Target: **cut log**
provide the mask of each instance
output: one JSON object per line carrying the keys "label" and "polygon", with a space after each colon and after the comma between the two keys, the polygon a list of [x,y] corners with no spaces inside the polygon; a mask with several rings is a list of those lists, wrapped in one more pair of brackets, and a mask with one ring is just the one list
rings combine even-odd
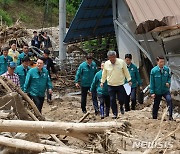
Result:
{"label": "cut log", "polygon": [[[90,112],[88,112],[77,122],[79,123],[83,122],[86,117],[89,116]],[[63,139],[66,139],[67,136],[64,136]]]}
{"label": "cut log", "polygon": [[4,82],[5,80],[8,86],[9,84],[9,87],[11,87],[18,93],[23,97],[23,99],[27,101],[32,108],[35,113],[35,114],[38,118],[40,120],[45,120],[45,119],[41,114],[34,103],[29,97],[29,96],[22,91],[20,87],[16,85],[10,80],[4,77],[0,77]]}
{"label": "cut log", "polygon": [[103,133],[107,130],[113,129],[113,128],[122,130],[123,129],[128,127],[127,122],[124,123],[120,122],[114,122],[116,121],[110,122],[88,123],[74,123],[60,122],[56,122],[36,121],[32,121],[14,120],[0,120],[0,132],[19,132],[30,133],[49,134],[55,134],[71,136],[85,141],[88,141],[87,136],[89,134]]}
{"label": "cut log", "polygon": [[[62,146],[67,146],[57,138],[56,135],[52,134],[50,134],[50,135],[58,144]],[[35,116],[35,115],[28,110],[27,111],[29,115],[30,115],[33,120],[38,121],[39,121]]]}
{"label": "cut log", "polygon": [[0,136],[0,145],[6,146],[9,147],[21,149],[30,151],[39,152],[56,152],[66,154],[89,154],[93,152],[86,150],[74,149],[66,147],[59,147],[37,143],[32,142],[19,139],[8,138],[3,136]]}

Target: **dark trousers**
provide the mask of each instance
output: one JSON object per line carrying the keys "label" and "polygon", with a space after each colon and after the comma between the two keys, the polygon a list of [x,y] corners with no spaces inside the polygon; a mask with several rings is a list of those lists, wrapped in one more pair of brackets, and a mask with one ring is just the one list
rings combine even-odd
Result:
{"label": "dark trousers", "polygon": [[136,102],[136,86],[135,88],[131,88],[131,94],[129,95],[126,94],[125,107],[125,111],[130,111],[130,98],[131,100],[131,109],[134,110],[135,110]]}
{"label": "dark trousers", "polygon": [[167,104],[169,113],[169,117],[172,117],[173,108],[171,96],[170,92],[167,92],[167,93],[160,95],[156,95],[154,101],[152,115],[153,115],[153,119],[157,119],[158,113],[160,102],[163,96],[166,100]]}
{"label": "dark trousers", "polygon": [[49,91],[47,89],[47,100],[51,101],[52,99],[52,94],[49,94]]}
{"label": "dark trousers", "polygon": [[105,116],[109,116],[110,106],[110,99],[109,95],[107,95],[97,94],[99,102],[100,102],[100,111],[101,117],[104,117],[104,107],[105,109]]}
{"label": "dark trousers", "polygon": [[30,97],[33,101],[37,107],[41,114],[42,107],[44,102],[44,97],[34,96],[30,96]]}
{"label": "dark trousers", "polygon": [[108,90],[110,97],[110,103],[112,110],[112,111],[115,117],[116,116],[118,115],[118,112],[116,100],[116,95],[120,105],[121,108],[125,102],[126,97],[126,93],[123,85],[119,86],[109,86],[108,84]]}
{"label": "dark trousers", "polygon": [[[50,101],[52,100],[52,94],[49,94],[49,91],[48,88],[46,93],[47,95],[47,100]],[[50,70],[48,70],[50,79],[52,81],[51,77]]]}
{"label": "dark trousers", "polygon": [[[89,91],[90,87],[81,87],[81,108],[83,112],[86,111],[86,107],[87,97],[88,89]],[[94,108],[96,112],[99,111],[98,103],[97,99],[97,95],[96,91],[93,91],[92,94],[92,99]]]}

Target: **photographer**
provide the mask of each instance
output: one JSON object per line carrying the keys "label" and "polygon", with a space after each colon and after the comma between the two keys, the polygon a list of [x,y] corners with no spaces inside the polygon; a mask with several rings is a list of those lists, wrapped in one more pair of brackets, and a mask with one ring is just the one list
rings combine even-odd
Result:
{"label": "photographer", "polygon": [[44,43],[43,48],[46,49],[53,47],[52,46],[50,38],[47,34],[47,32],[41,32],[42,42]]}
{"label": "photographer", "polygon": [[41,40],[40,36],[37,35],[37,31],[34,31],[33,33],[33,37],[31,41],[31,46],[34,46],[38,48],[39,50],[41,45]]}

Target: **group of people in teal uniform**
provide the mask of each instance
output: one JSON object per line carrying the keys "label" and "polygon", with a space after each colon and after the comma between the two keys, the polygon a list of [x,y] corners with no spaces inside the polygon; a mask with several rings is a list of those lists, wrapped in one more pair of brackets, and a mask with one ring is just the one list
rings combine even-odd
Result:
{"label": "group of people in teal uniform", "polygon": [[[96,64],[93,60],[92,56],[87,55],[86,61],[82,62],[76,72],[75,81],[76,87],[81,88],[81,104],[82,112],[87,113],[86,106],[88,90],[91,94],[94,108],[96,114],[100,113],[101,120],[108,116],[110,112],[111,107],[113,115],[112,118],[114,119],[118,118],[118,111],[116,102],[116,98],[120,104],[120,109],[121,115],[128,111],[136,109],[136,95],[138,86],[141,91],[144,89],[142,88],[143,83],[138,69],[136,65],[132,63],[132,54],[126,54],[124,60],[117,58],[115,51],[109,51],[107,54],[108,59],[105,63],[104,60],[101,64],[101,70],[98,71]],[[170,70],[166,65],[165,67],[165,61],[164,57],[159,56],[161,57],[157,57],[157,65],[151,70],[150,77],[150,90],[151,96],[154,100],[153,108],[152,111],[152,115],[153,119],[157,119],[160,102],[162,97],[166,99],[169,111],[169,120],[172,120],[173,107],[170,92],[171,77]],[[131,86],[131,92],[129,96],[127,94],[123,85],[127,83]]]}
{"label": "group of people in teal uniform", "polygon": [[[139,71],[136,65],[132,63],[132,58],[133,58],[131,54],[126,54],[124,59],[117,58],[116,51],[108,51],[107,56],[108,60],[101,63],[101,68],[98,72],[98,68],[91,55],[87,55],[86,60],[80,64],[78,68],[76,73],[75,80],[76,87],[81,88],[81,108],[83,113],[87,112],[86,104],[87,100],[87,96],[88,92],[91,94],[94,108],[96,115],[100,114],[101,120],[110,115],[110,107],[112,110],[113,117],[114,119],[118,118],[117,99],[120,105],[120,110],[121,114],[136,109],[136,96],[138,85],[141,91],[143,90],[142,86],[143,84],[140,76]],[[29,65],[30,60],[28,55],[29,51],[27,44],[23,46],[23,52],[17,56],[17,52],[14,52],[14,46],[12,44],[11,55],[16,54],[15,57],[8,55],[8,48],[2,48],[2,54],[0,57],[0,75],[1,75],[13,80],[17,85],[19,85],[24,92],[27,93],[34,102],[41,113],[43,104],[46,90],[49,95],[48,98],[51,98],[52,90],[53,87],[50,76],[51,69],[55,74],[56,72],[53,65],[53,61],[49,57],[50,52],[47,48],[44,52],[43,57],[39,57],[37,61],[36,65],[33,69]],[[154,100],[152,115],[153,119],[157,119],[160,102],[163,96],[166,99],[168,107],[169,113],[169,120],[172,120],[173,108],[172,100],[170,92],[171,78],[171,73],[169,68],[165,65],[165,61],[164,57],[159,56],[157,59],[157,65],[151,70],[150,75],[150,92],[151,96]],[[123,84],[127,83],[131,87],[131,91],[130,95],[127,94]]]}
{"label": "group of people in teal uniform", "polygon": [[[52,61],[49,57],[50,51],[47,51],[47,49],[42,57],[38,57],[35,68],[31,68],[30,65],[29,50],[28,45],[24,45],[23,48],[23,53],[19,54],[15,61],[12,57],[8,55],[8,50],[10,49],[6,47],[2,49],[2,54],[0,57],[0,75],[8,78],[14,82],[17,86],[20,86],[23,91],[29,95],[32,100],[33,100],[40,112],[41,112],[44,100],[45,94],[45,90],[50,96],[52,93],[52,87],[53,89],[52,83],[50,77],[51,68],[52,66],[54,70],[54,67]],[[52,71],[55,72],[55,70]],[[51,63],[48,62],[50,61]]]}

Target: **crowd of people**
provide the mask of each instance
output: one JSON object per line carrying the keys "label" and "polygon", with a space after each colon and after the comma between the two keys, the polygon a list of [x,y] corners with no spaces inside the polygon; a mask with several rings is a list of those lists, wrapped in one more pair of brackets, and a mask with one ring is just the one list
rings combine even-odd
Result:
{"label": "crowd of people", "polygon": [[[137,66],[132,63],[132,54],[126,54],[124,59],[117,58],[116,51],[109,51],[107,54],[108,59],[105,63],[104,60],[101,64],[101,70],[97,72],[97,67],[95,62],[93,60],[92,56],[87,56],[85,62],[81,63],[77,70],[75,79],[76,87],[79,88],[81,87],[81,108],[83,113],[87,112],[86,108],[87,96],[88,92],[91,94],[94,108],[96,116],[99,112],[102,120],[103,119],[108,116],[111,108],[113,115],[112,119],[117,119],[118,115],[117,100],[119,103],[121,115],[128,111],[136,109],[136,92],[139,85],[140,90],[143,90],[142,83],[143,85]],[[154,100],[152,112],[152,118],[157,120],[160,102],[163,96],[166,99],[169,113],[169,120],[172,120],[173,107],[170,92],[171,77],[169,68],[165,65],[165,61],[164,57],[159,56],[157,59],[157,65],[151,70],[150,77],[150,92],[151,96]],[[126,90],[124,85],[128,83],[131,91],[129,95]],[[98,100],[99,102],[100,105],[98,105]],[[129,103],[131,99],[131,104]]]}
{"label": "crowd of people", "polygon": [[33,46],[39,49],[48,49],[52,47],[52,44],[50,38],[47,34],[47,32],[43,32],[43,31],[38,34],[38,32],[36,31],[33,32],[33,37],[31,41],[31,46]]}
{"label": "crowd of people", "polygon": [[[91,55],[87,55],[86,60],[80,64],[77,70],[75,78],[75,84],[77,88],[81,88],[81,108],[83,113],[87,113],[86,105],[88,92],[92,97],[92,99],[95,112],[96,115],[100,114],[102,120],[110,114],[110,107],[113,115],[112,119],[118,119],[118,113],[117,100],[120,105],[120,110],[121,114],[136,109],[136,94],[138,86],[142,91],[142,81],[138,69],[136,65],[132,63],[132,55],[127,53],[123,59],[117,58],[116,51],[110,51],[106,54],[109,60],[101,62],[101,70],[98,71],[98,68]],[[42,56],[37,58],[35,65],[31,65],[30,54],[28,45],[24,45],[22,49],[22,53],[19,53],[16,49],[16,44],[12,43],[10,49],[6,47],[2,49],[2,54],[0,57],[0,75],[5,77],[11,80],[18,86],[20,86],[23,91],[29,95],[29,96],[34,102],[40,112],[41,112],[43,104],[45,98],[45,94],[47,91],[47,100],[50,104],[52,100],[52,90],[53,88],[51,80],[51,71],[57,76],[57,72],[54,66],[53,60],[49,56],[50,52],[46,47]],[[173,107],[172,102],[170,91],[171,77],[169,68],[165,64],[165,59],[162,57],[157,57],[157,65],[151,70],[150,77],[150,90],[151,96],[154,100],[152,115],[153,119],[157,119],[160,102],[162,97],[166,99],[168,107],[169,113],[169,120],[172,120]],[[31,43],[38,48],[41,46],[40,40],[39,39],[40,35],[38,36],[36,31],[33,32],[34,35]],[[124,84],[129,84],[131,91],[129,95],[125,88]],[[47,37],[44,32],[42,37]]]}
{"label": "crowd of people", "polygon": [[51,99],[52,91],[51,72],[58,74],[55,72],[57,72],[54,66],[53,60],[49,57],[50,53],[50,50],[48,50],[50,40],[46,33],[42,33],[37,38],[35,33],[38,33],[35,31],[32,33],[35,34],[31,42],[31,45],[35,46],[40,49],[42,41],[37,42],[39,43],[37,46],[35,39],[35,38],[39,39],[41,36],[44,40],[48,39],[45,41],[43,55],[36,57],[36,61],[31,60],[32,53],[31,53],[27,44],[23,45],[22,51],[21,53],[17,51],[16,47],[16,43],[12,43],[9,50],[9,47],[4,47],[2,50],[2,54],[0,57],[0,75],[5,77],[11,80],[18,86],[26,93],[27,93],[32,100],[33,100],[37,107],[40,112],[41,112],[44,100],[46,90],[47,92],[47,100],[50,104],[52,101],[52,97]]}

